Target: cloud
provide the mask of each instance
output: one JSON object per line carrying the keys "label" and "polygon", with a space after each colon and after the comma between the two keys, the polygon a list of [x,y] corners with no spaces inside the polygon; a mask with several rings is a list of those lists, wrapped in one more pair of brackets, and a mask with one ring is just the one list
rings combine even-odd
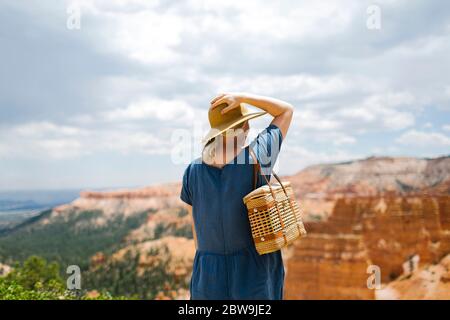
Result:
{"label": "cloud", "polygon": [[410,130],[400,136],[396,140],[396,142],[402,144],[410,146],[424,147],[428,148],[433,147],[438,147],[442,148],[442,153],[446,152],[448,147],[450,144],[450,137],[446,135],[440,133],[434,132],[425,132],[414,130]]}
{"label": "cloud", "polygon": [[150,155],[169,155],[171,151],[171,144],[166,140],[162,139],[153,133],[143,132],[128,132],[124,133],[112,133],[102,136],[100,140],[103,144],[103,148],[104,148],[124,154],[131,154],[142,153]]}
{"label": "cloud", "polygon": [[334,130],[338,128],[342,125],[339,120],[325,114],[326,113],[309,109],[300,110],[294,114],[294,121],[297,125],[305,130],[318,131],[327,131]]}
{"label": "cloud", "polygon": [[326,97],[335,97],[353,93],[356,91],[360,92],[365,90],[359,84],[368,80],[361,77],[355,77],[347,75],[322,75],[300,74],[293,75],[267,75],[245,76],[234,77],[228,76],[220,76],[212,79],[212,85],[216,88],[226,88],[227,91],[238,91],[243,90],[253,92],[263,92],[268,95],[279,95],[286,99],[296,101],[313,101],[322,99]]}
{"label": "cloud", "polygon": [[30,123],[11,127],[0,132],[5,139],[0,142],[0,157],[6,159],[25,159],[29,158],[36,159],[53,159],[51,160],[78,158],[89,155],[101,154],[108,152],[116,152],[122,154],[128,154],[169,155],[171,151],[171,147],[169,138],[155,132],[144,131],[139,128],[124,128],[121,130],[116,130],[112,128],[102,128],[94,130],[89,130],[78,127],[58,125],[50,122],[44,122],[42,123]]}
{"label": "cloud", "polygon": [[348,124],[352,122],[352,127],[354,130],[356,125],[360,130],[364,130],[378,128],[382,129],[399,130],[412,126],[415,122],[414,114],[410,111],[404,111],[400,107],[410,110],[415,100],[411,94],[406,92],[400,92],[396,93],[388,92],[389,93],[371,95],[365,98],[360,104],[351,106],[344,108],[337,112],[337,116],[342,119]]}
{"label": "cloud", "polygon": [[104,117],[108,120],[113,121],[120,121],[135,120],[152,119],[158,121],[171,121],[175,122],[188,123],[195,118],[195,110],[188,104],[184,101],[153,99],[146,99],[131,104],[125,108],[119,108],[104,113]]}
{"label": "cloud", "polygon": [[[247,1],[216,1],[212,3],[193,0],[181,2],[172,1],[163,3],[143,1],[132,1],[127,7],[120,1],[111,1],[111,4],[106,4],[102,1],[97,1],[81,7],[88,13],[95,16],[104,18],[112,36],[112,41],[108,42],[109,47],[120,51],[130,57],[144,63],[163,65],[169,63],[180,62],[184,60],[184,53],[181,49],[200,49],[202,59],[210,52],[222,52],[213,48],[223,48],[225,44],[239,44],[241,38],[251,40],[260,39],[261,35],[274,41],[289,41],[294,38],[298,41],[311,39],[311,33],[317,39],[327,38],[334,35],[349,26],[352,21],[352,15],[357,8],[356,3],[351,1],[345,1],[341,3],[329,2],[325,4],[302,1],[301,6],[294,6],[288,1],[283,1],[276,6],[270,5],[261,5],[260,1],[251,0]],[[203,38],[211,40],[212,35],[221,40],[213,46],[209,45],[210,51],[199,45],[199,41]],[[346,10],[341,10],[342,6],[346,6]]]}
{"label": "cloud", "polygon": [[58,138],[51,139],[42,139],[33,141],[32,146],[29,147],[28,152],[34,151],[38,153],[32,156],[49,157],[55,159],[62,159],[75,157],[79,157],[82,155],[87,154],[86,150],[84,149],[81,141],[76,139]]}
{"label": "cloud", "polygon": [[[383,149],[386,155],[413,152],[405,140],[418,145],[430,140],[434,147],[420,146],[428,155],[439,154],[446,145],[447,120],[445,112],[450,109],[450,30],[448,10],[442,10],[442,1],[378,0],[382,15],[381,29],[376,31],[366,29],[368,1],[283,1],[273,2],[231,0],[209,1],[86,0],[42,1],[32,4],[6,0],[0,3],[0,29],[9,31],[2,39],[0,85],[0,156],[14,164],[10,168],[20,176],[21,169],[14,160],[25,159],[64,163],[70,159],[95,159],[94,167],[106,162],[114,163],[126,155],[131,159],[145,155],[149,162],[168,156],[171,133],[177,129],[191,129],[195,123],[207,128],[207,111],[211,97],[220,91],[247,91],[283,99],[295,105],[295,114],[284,151],[289,154],[291,148],[296,155],[282,170],[296,171],[304,165],[333,159],[340,160],[367,156],[382,145],[396,146]],[[77,2],[81,10],[81,30],[66,29],[67,6]],[[102,174],[116,178],[118,186],[122,178],[116,173],[127,171],[121,167]],[[176,180],[179,176],[168,168],[167,177]],[[49,171],[53,181],[66,179]],[[442,128],[442,132],[429,133],[425,128]],[[14,185],[15,181],[7,181],[6,185]],[[423,154],[417,146],[417,155]]]}
{"label": "cloud", "polygon": [[77,127],[61,125],[57,125],[53,123],[46,121],[41,122],[34,122],[18,125],[11,130],[21,136],[32,137],[51,135],[69,136],[86,135],[87,133],[84,129]]}
{"label": "cloud", "polygon": [[0,127],[0,133],[3,139],[0,143],[0,156],[3,158],[40,158],[61,159],[77,157],[88,154],[90,151],[85,148],[83,143],[92,133],[85,129],[72,126],[60,125],[46,121],[41,122],[31,122],[9,127],[2,129]]}
{"label": "cloud", "polygon": [[165,65],[176,62],[181,58],[182,53],[173,49],[181,43],[181,33],[186,26],[184,22],[185,18],[172,14],[160,14],[157,12],[147,11],[127,12],[123,12],[110,15],[112,30],[112,41],[109,43],[112,49],[124,54],[131,58],[143,63]]}
{"label": "cloud", "polygon": [[344,150],[330,150],[318,152],[301,146],[289,146],[289,148],[284,148],[277,163],[276,170],[283,169],[284,173],[291,174],[298,172],[300,167],[301,168],[320,163],[333,163],[363,158],[364,155],[353,152],[348,152]]}

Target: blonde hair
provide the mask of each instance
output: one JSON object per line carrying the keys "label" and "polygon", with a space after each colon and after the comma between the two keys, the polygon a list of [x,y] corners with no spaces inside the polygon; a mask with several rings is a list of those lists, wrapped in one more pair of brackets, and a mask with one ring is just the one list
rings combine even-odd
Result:
{"label": "blonde hair", "polygon": [[220,135],[207,142],[202,151],[202,161],[208,164],[212,164],[217,163],[216,155],[223,155],[223,139],[237,138],[238,142],[238,145],[241,144],[241,148],[245,143],[248,130],[244,130],[245,125],[246,121],[237,126],[228,130]]}

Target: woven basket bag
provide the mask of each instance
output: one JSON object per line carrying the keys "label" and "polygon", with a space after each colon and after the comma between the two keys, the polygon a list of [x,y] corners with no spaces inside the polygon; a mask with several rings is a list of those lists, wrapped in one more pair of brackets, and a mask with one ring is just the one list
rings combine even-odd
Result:
{"label": "woven basket bag", "polygon": [[282,182],[274,172],[270,172],[276,179],[279,183],[271,184],[267,177],[261,173],[268,184],[256,189],[257,176],[261,166],[257,160],[252,150],[249,151],[254,161],[254,190],[245,196],[243,200],[247,208],[251,229],[252,235],[257,251],[260,255],[277,251],[290,244],[298,238],[306,235],[306,231],[303,224],[299,206],[295,199],[293,191],[290,182]]}

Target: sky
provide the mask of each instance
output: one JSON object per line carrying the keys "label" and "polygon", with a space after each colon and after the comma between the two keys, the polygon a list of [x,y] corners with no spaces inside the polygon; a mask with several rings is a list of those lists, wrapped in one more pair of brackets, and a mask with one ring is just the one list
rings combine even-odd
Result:
{"label": "sky", "polygon": [[[294,119],[283,146],[277,167],[280,174],[292,174],[312,164],[337,162],[376,156],[436,157],[450,153],[450,4],[445,1],[380,0],[375,4],[370,1],[258,1],[254,0],[186,1],[116,0],[72,1],[28,1],[2,0],[0,8],[0,190],[137,187],[179,180],[188,161],[198,157],[201,137],[208,130],[207,113],[210,100],[220,92],[248,92],[284,99],[295,107]],[[270,117],[266,116],[251,123],[253,135],[270,123]],[[180,150],[189,151],[187,156],[179,157]]]}

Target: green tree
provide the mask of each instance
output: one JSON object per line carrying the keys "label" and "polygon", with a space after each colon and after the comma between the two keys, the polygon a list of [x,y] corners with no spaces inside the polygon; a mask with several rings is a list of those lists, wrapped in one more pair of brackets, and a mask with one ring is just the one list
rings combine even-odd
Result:
{"label": "green tree", "polygon": [[26,289],[30,289],[31,290],[40,288],[49,289],[53,289],[56,287],[63,287],[63,281],[60,275],[60,266],[55,262],[49,263],[43,258],[36,256],[31,256],[25,261],[21,267],[13,269],[13,271],[6,276],[6,279],[13,279],[20,285]]}
{"label": "green tree", "polygon": [[93,297],[86,294],[88,292],[75,292],[66,290],[62,279],[59,274],[59,266],[56,262],[49,263],[43,258],[35,256],[31,256],[22,264],[18,264],[14,267],[13,271],[4,277],[0,277],[0,300],[53,300],[94,299],[98,300],[127,299],[126,297],[113,297],[107,291],[102,291]]}

